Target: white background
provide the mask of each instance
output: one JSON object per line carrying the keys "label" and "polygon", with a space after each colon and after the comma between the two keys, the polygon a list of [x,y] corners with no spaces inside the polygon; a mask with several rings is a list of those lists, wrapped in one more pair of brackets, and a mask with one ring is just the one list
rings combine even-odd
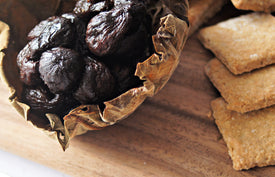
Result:
{"label": "white background", "polygon": [[44,166],[39,164],[25,159],[20,157],[1,150],[0,151],[0,177],[71,177],[69,176],[61,173],[57,171]]}

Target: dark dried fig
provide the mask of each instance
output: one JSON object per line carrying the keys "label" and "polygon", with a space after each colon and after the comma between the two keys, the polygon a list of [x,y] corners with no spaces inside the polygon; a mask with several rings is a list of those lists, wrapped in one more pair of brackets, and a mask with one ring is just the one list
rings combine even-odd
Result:
{"label": "dark dried fig", "polygon": [[51,16],[53,17],[49,17],[48,19],[42,21],[38,24],[29,32],[27,37],[29,41],[30,40],[31,40],[35,38],[40,36],[47,27],[49,24],[53,23],[54,19],[55,21],[56,16]]}
{"label": "dark dried fig", "polygon": [[24,59],[20,61],[20,79],[27,85],[36,85],[40,83],[41,83],[41,81],[40,76],[38,71],[39,63],[38,61],[28,60],[25,59],[27,58],[22,58]]}
{"label": "dark dried fig", "polygon": [[38,86],[40,87],[25,87],[23,94],[23,99],[32,109],[32,110],[41,112],[46,113],[58,113],[62,114],[64,112],[68,112],[72,107],[73,106],[79,105],[79,103],[71,97],[67,95],[58,94],[54,94],[49,91],[47,87],[43,86]]}
{"label": "dark dried fig", "polygon": [[71,22],[74,26],[76,30],[76,39],[74,43],[74,49],[78,52],[84,56],[89,55],[91,54],[89,49],[87,45],[85,40],[86,36],[86,32],[87,26],[86,22],[83,20],[84,19],[79,17],[75,14],[71,13],[66,13],[61,16],[67,19],[71,20]]}
{"label": "dark dried fig", "polygon": [[79,79],[83,70],[84,64],[82,59],[78,53],[70,49],[62,48],[63,47],[58,47],[47,51],[42,54],[39,65],[39,71],[41,75],[41,77],[45,84],[47,85],[51,92],[56,93],[62,93],[71,91],[76,84],[76,83]]}
{"label": "dark dried fig", "polygon": [[91,0],[93,1],[85,0],[78,0],[75,6],[74,11],[75,14],[83,16],[95,15],[99,13],[100,12],[105,11],[111,9],[113,5],[112,0]]}
{"label": "dark dried fig", "polygon": [[[91,52],[98,56],[104,56],[113,54],[116,50],[124,46],[121,45],[121,40],[123,40],[125,36],[135,33],[141,23],[141,19],[143,19],[145,13],[145,7],[140,3],[127,3],[122,6],[116,7],[111,10],[107,12],[102,12],[92,18],[88,25],[86,35],[86,41],[88,45]],[[138,41],[132,41],[133,44]],[[142,37],[140,40],[145,41]],[[127,51],[130,52],[132,51]]]}
{"label": "dark dried fig", "polygon": [[17,64],[20,70],[20,77],[23,82],[28,85],[35,85],[39,83],[39,76],[37,68],[38,62],[40,57],[43,52],[53,47],[62,46],[68,46],[72,45],[74,38],[75,29],[70,20],[62,17],[57,17],[55,16],[41,22],[29,33],[28,38],[32,40],[19,52],[17,59]]}
{"label": "dark dried fig", "polygon": [[31,30],[27,37],[30,39],[39,38],[39,40],[41,48],[45,46],[52,47],[61,46],[59,45],[66,46],[67,46],[71,44],[74,39],[74,36],[75,32],[74,27],[69,19],[63,18],[64,17],[53,16],[41,22]]}
{"label": "dark dried fig", "polygon": [[38,68],[39,58],[43,50],[40,48],[39,44],[38,39],[34,39],[28,43],[19,53],[17,57],[17,64],[20,70],[20,77],[21,81],[28,85],[36,85],[40,83],[41,81],[39,75]]}
{"label": "dark dried fig", "polygon": [[113,77],[110,72],[108,68],[102,63],[95,60],[91,58],[86,58],[85,61],[85,69],[82,80],[81,81],[79,87],[75,93],[74,95],[76,99],[82,103],[83,104],[92,104],[101,102],[107,99],[111,96],[112,96],[115,83]]}
{"label": "dark dried fig", "polygon": [[153,0],[113,0],[114,4],[114,7],[122,6],[127,4],[138,3],[142,3],[143,5],[147,5]]}
{"label": "dark dried fig", "polygon": [[115,7],[120,6],[122,6],[126,4],[132,3],[134,0],[114,0],[114,5]]}
{"label": "dark dried fig", "polygon": [[77,15],[73,13],[64,13],[66,14],[62,14],[61,17],[65,18],[71,21],[72,24],[76,24],[79,19]]}

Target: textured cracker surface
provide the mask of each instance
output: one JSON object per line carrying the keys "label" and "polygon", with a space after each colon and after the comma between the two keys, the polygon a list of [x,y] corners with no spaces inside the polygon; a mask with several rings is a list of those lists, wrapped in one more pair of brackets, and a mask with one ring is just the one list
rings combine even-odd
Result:
{"label": "textured cracker surface", "polygon": [[275,17],[269,14],[259,13],[254,13],[244,15],[221,22],[213,26],[207,27],[200,31],[199,38],[205,47],[211,50],[228,68],[232,73],[236,74],[240,74],[244,72],[248,72],[254,69],[258,68],[263,67],[270,64],[275,63]]}
{"label": "textured cracker surface", "polygon": [[212,0],[190,0],[189,3],[188,20],[189,18],[190,26],[189,35],[192,35],[199,27],[200,26],[217,13],[227,1],[228,0],[218,0],[220,1]]}
{"label": "textured cracker surface", "polygon": [[216,123],[227,145],[229,153],[232,159],[234,169],[238,170],[247,169],[257,166],[261,167],[269,165],[275,165],[275,106],[264,109],[243,114],[237,113],[237,112],[226,109],[226,102],[222,98],[218,98],[210,103],[211,105]]}
{"label": "textured cracker surface", "polygon": [[228,103],[228,109],[237,111],[238,112],[246,112],[270,106],[275,104],[275,65],[273,65],[248,73],[243,74],[238,76],[234,75],[217,59],[212,59],[205,67],[205,71],[208,76],[214,85],[220,92],[221,94]]}
{"label": "textured cracker surface", "polygon": [[239,9],[248,10],[259,11],[270,12],[275,11],[275,0],[231,0],[235,7]]}

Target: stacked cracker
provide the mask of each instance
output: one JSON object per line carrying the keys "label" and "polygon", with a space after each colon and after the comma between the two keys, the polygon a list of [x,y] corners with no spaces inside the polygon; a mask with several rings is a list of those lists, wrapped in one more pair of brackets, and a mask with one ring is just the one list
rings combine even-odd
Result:
{"label": "stacked cracker", "polygon": [[257,166],[275,165],[275,64],[275,17],[268,13],[252,12],[252,13],[234,18],[203,29],[199,33],[199,38],[205,47],[211,50],[217,57],[213,59],[205,66],[206,74],[220,93],[223,98],[218,98],[210,103],[216,123],[226,143],[233,162],[233,167],[237,170],[248,169]]}
{"label": "stacked cracker", "polygon": [[188,19],[190,23],[190,25],[189,36],[190,36],[204,23],[209,19],[215,15],[218,11],[220,11],[223,6],[224,5],[229,1],[227,0],[189,0],[189,4]]}
{"label": "stacked cracker", "polygon": [[270,12],[275,11],[275,0],[232,0],[232,2],[236,8],[246,10],[261,11],[269,13]]}

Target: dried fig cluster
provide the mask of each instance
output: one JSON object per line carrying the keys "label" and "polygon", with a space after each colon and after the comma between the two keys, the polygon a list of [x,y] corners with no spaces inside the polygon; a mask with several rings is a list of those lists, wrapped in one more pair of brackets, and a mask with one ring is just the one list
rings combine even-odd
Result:
{"label": "dried fig cluster", "polygon": [[22,101],[30,105],[32,110],[42,113],[54,113],[63,116],[71,109],[82,104],[98,104],[110,99],[114,98],[129,89],[143,84],[134,74],[137,63],[146,59],[152,53],[151,32],[151,20],[147,12],[148,1],[128,0],[96,0],[92,1],[84,0],[79,0],[76,4],[73,13],[69,13],[58,16],[53,16],[41,22],[31,30],[28,36],[29,43],[20,51],[17,57],[17,64],[20,70],[20,79],[25,85],[22,95]]}
{"label": "dried fig cluster", "polygon": [[[18,53],[17,58],[0,56],[1,63],[0,70],[7,85],[10,89],[11,93],[10,99],[11,103],[21,115],[35,126],[43,130],[51,136],[55,135],[64,150],[68,147],[69,140],[90,130],[98,130],[116,123],[127,117],[132,113],[143,103],[146,98],[154,96],[167,83],[177,66],[188,35],[189,25],[187,17],[188,13],[188,0],[77,0],[73,12],[52,16],[36,25],[28,34],[28,44]],[[17,65],[13,65],[16,59]]]}

